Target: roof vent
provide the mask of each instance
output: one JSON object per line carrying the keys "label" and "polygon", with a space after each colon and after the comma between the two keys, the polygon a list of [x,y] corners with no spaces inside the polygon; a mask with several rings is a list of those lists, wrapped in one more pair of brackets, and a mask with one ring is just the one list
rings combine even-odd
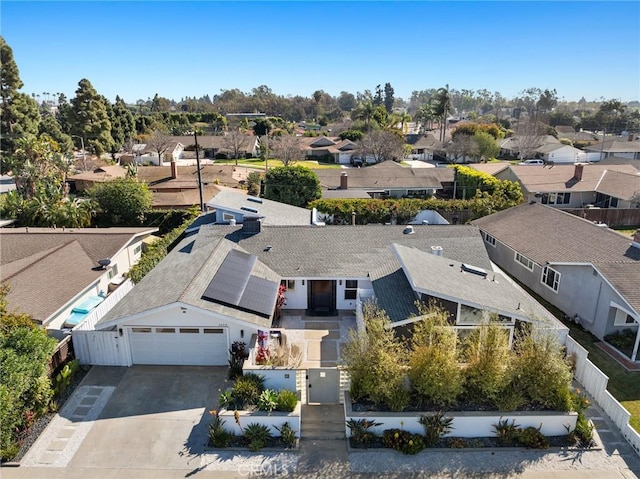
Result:
{"label": "roof vent", "polygon": [[262,204],[263,202],[264,201],[260,198],[253,196],[248,196],[247,199],[249,201]]}
{"label": "roof vent", "polygon": [[488,274],[484,269],[470,265],[469,265],[462,263],[461,266],[461,271],[474,274],[480,276],[484,278],[486,278]]}
{"label": "roof vent", "polygon": [[408,234],[406,235],[414,234],[415,232],[413,228],[413,226],[409,225],[405,227],[403,231],[403,234]]}
{"label": "roof vent", "polygon": [[443,256],[443,249],[441,246],[437,246],[431,246],[431,254],[438,256]]}

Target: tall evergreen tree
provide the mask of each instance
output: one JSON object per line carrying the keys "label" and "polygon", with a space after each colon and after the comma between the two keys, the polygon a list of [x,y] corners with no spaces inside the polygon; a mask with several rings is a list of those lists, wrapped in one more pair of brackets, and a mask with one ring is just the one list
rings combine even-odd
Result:
{"label": "tall evergreen tree", "polygon": [[130,140],[136,135],[135,122],[132,113],[127,107],[124,101],[118,96],[116,96],[116,101],[109,111],[112,128],[111,133],[113,141],[111,151],[115,161],[115,153],[119,152],[129,140]]}
{"label": "tall evergreen tree", "polygon": [[390,83],[386,82],[384,88],[384,106],[387,112],[391,115],[395,99],[394,98],[394,90]]}
{"label": "tall evergreen tree", "polygon": [[39,126],[39,134],[45,134],[47,135],[57,142],[59,148],[61,153],[66,154],[72,153],[74,145],[70,136],[63,132],[59,123],[55,116],[49,114],[43,116]]}
{"label": "tall evergreen tree", "polygon": [[71,100],[70,119],[70,129],[72,134],[84,138],[85,147],[91,149],[98,155],[110,150],[112,141],[111,134],[111,123],[109,119],[108,110],[103,97],[99,95],[88,79],[81,79],[75,97]]}
{"label": "tall evergreen tree", "polygon": [[13,57],[13,51],[0,35],[0,106],[1,110],[0,121],[0,150],[6,154],[11,154],[15,149],[15,143],[17,139],[32,134],[37,134],[40,117],[36,101],[27,95],[18,91],[23,85],[19,75],[19,71]]}

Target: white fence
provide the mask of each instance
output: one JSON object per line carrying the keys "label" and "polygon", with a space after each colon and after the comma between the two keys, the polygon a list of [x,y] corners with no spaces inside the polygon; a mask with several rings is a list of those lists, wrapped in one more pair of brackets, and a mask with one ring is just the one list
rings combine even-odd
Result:
{"label": "white fence", "polygon": [[93,311],[79,324],[72,331],[72,337],[75,355],[81,364],[102,365],[110,365],[129,366],[129,362],[124,338],[120,336],[118,331],[95,331],[95,324],[110,311],[133,287],[131,280],[127,279],[114,291]]}
{"label": "white fence", "polygon": [[629,424],[630,414],[606,389],[608,382],[608,377],[601,371],[587,358],[588,352],[572,338],[568,336],[565,344],[568,354],[575,354],[576,362],[575,377],[607,415],[616,425],[622,434],[638,454],[640,454],[640,435]]}

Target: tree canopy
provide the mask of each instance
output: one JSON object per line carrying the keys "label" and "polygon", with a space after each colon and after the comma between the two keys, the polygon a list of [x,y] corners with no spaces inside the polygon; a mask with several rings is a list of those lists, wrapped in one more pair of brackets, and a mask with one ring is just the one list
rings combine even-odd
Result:
{"label": "tree canopy", "polygon": [[289,204],[296,206],[305,207],[308,203],[321,197],[321,188],[319,179],[315,172],[308,168],[301,166],[283,166],[269,169],[265,176],[265,198]]}
{"label": "tree canopy", "polygon": [[145,217],[145,213],[151,208],[152,202],[152,194],[146,184],[130,178],[119,178],[106,182],[97,184],[86,193],[97,203],[100,213],[107,216],[109,223],[115,225],[132,226],[141,224]]}

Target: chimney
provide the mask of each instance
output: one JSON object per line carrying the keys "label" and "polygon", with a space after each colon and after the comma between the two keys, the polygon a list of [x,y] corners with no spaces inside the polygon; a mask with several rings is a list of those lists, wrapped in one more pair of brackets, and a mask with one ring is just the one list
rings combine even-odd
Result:
{"label": "chimney", "polygon": [[574,176],[572,177],[578,181],[581,181],[583,173],[584,166],[585,165],[577,163],[579,164],[575,164]]}
{"label": "chimney", "polygon": [[443,249],[441,246],[437,246],[431,246],[431,254],[438,256],[443,256]]}
{"label": "chimney", "polygon": [[629,133],[628,136],[628,141],[633,141],[635,136],[635,134],[631,133]]}
{"label": "chimney", "polygon": [[340,189],[345,190],[349,189],[348,188],[348,177],[347,172],[342,172],[340,178]]}
{"label": "chimney", "polygon": [[172,179],[176,179],[178,175],[178,169],[177,164],[175,160],[172,160],[170,164],[171,166],[171,175]]}
{"label": "chimney", "polygon": [[632,241],[632,246],[633,246],[640,249],[640,230],[639,228],[636,232]]}

